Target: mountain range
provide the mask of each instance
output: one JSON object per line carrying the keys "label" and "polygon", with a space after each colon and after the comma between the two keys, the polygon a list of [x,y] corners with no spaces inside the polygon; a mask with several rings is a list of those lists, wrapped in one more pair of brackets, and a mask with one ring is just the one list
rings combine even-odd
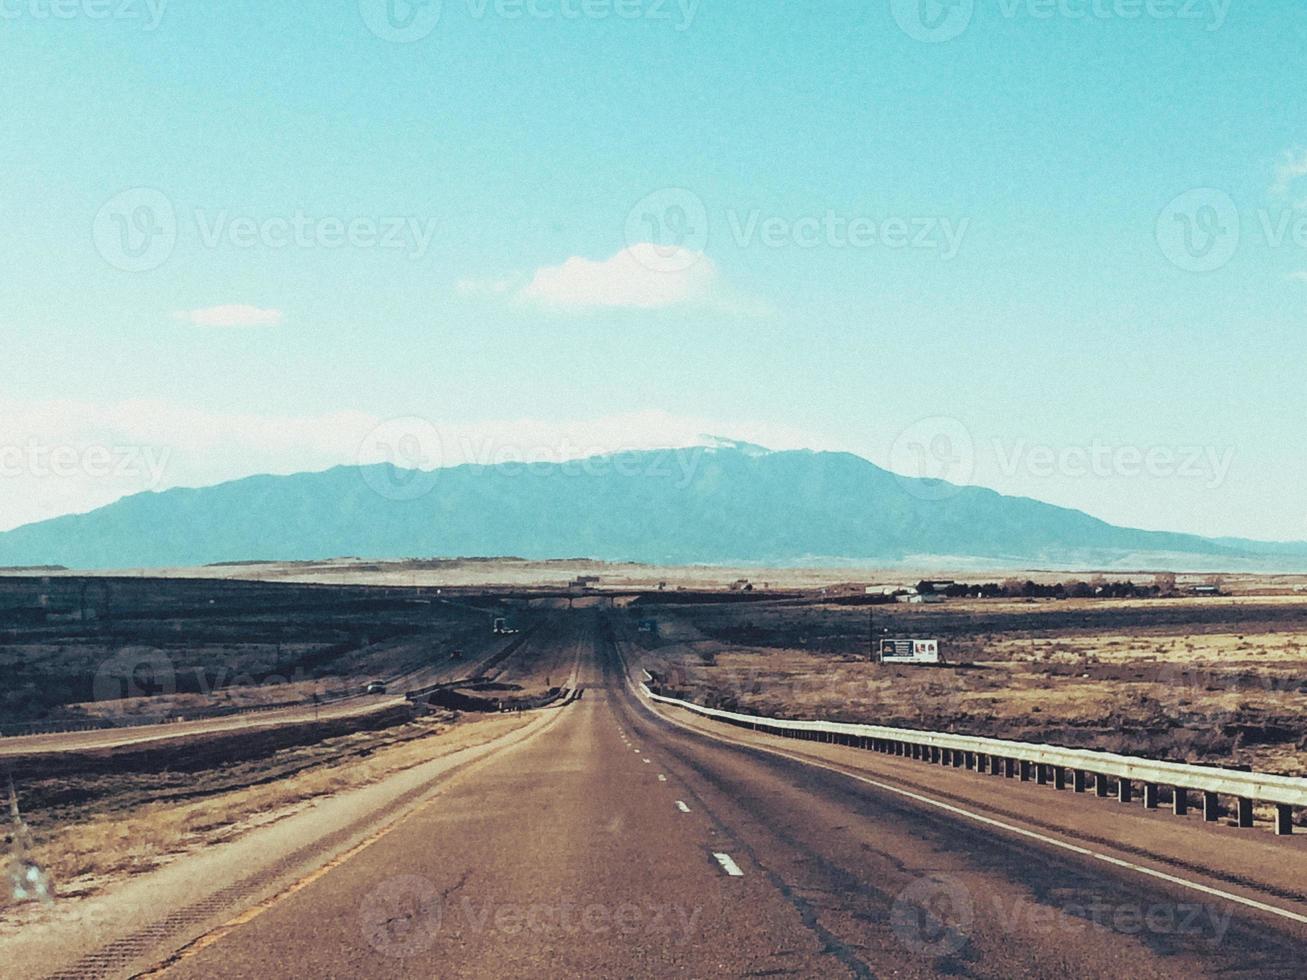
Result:
{"label": "mountain range", "polygon": [[621,453],[565,463],[466,465],[431,471],[407,470],[385,464],[282,476],[256,476],[203,488],[137,494],[85,514],[50,519],[0,534],[0,566],[60,565],[80,569],[175,567],[255,559],[304,560],[352,554],[376,559],[436,556],[584,557],[661,564],[908,564],[968,567],[1114,568],[1195,570],[1307,570],[1307,543],[1265,543],[1118,527],[1076,510],[980,488],[900,476],[853,454],[772,450],[715,438],[703,447]]}

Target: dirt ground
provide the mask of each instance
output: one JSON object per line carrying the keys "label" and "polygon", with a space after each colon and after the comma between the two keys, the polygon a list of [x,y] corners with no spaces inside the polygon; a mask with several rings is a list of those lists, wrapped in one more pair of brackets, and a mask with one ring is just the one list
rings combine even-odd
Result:
{"label": "dirt ground", "polygon": [[[778,603],[720,606],[636,605],[628,616],[658,621],[658,634],[636,633],[646,665],[669,690],[701,703],[776,716],[817,718],[924,728],[1108,750],[1173,760],[1248,767],[1261,771],[1307,776],[1307,600],[1271,597],[1246,599],[959,601],[923,607]],[[877,637],[938,638],[947,664],[936,667],[884,665],[868,660],[871,629]]]}
{"label": "dirt ground", "polygon": [[[442,712],[415,717],[405,708],[385,717],[371,716],[364,722],[287,726],[252,738],[248,733],[198,738],[163,748],[63,754],[10,764],[23,818],[31,835],[29,856],[49,873],[60,897],[85,897],[125,877],[150,871],[198,849],[237,838],[255,828],[282,820],[324,797],[364,785],[454,751],[494,739],[528,722],[529,715],[468,716]],[[7,889],[0,889],[0,936],[12,901]],[[14,828],[7,827],[6,850],[13,847]]]}

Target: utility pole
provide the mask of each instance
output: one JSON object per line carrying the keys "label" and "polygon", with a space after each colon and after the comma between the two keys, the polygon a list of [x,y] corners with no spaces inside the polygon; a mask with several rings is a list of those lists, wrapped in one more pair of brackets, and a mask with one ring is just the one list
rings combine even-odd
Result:
{"label": "utility pole", "polygon": [[874,615],[874,604],[869,605],[869,657],[870,661],[875,662],[875,638]]}

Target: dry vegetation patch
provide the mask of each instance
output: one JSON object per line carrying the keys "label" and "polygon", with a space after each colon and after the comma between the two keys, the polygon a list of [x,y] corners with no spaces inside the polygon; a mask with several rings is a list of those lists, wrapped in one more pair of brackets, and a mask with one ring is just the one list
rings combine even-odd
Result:
{"label": "dry vegetation patch", "polygon": [[[639,634],[645,662],[669,688],[701,703],[778,716],[820,718],[932,729],[1108,750],[1176,760],[1249,767],[1263,771],[1307,776],[1307,604],[1298,599],[1268,602],[1199,599],[1142,601],[1091,600],[1050,602],[966,601],[919,609],[778,603],[751,607],[650,607],[638,615],[658,619],[658,635]],[[869,629],[882,635],[939,638],[950,664],[939,667],[894,666],[868,662]]]}
{"label": "dry vegetation patch", "polygon": [[[60,778],[78,802],[24,811],[34,836],[32,855],[52,876],[63,897],[90,895],[123,876],[145,872],[200,848],[231,840],[256,828],[284,819],[316,800],[369,784],[458,750],[493,740],[527,723],[529,715],[499,715],[475,719],[449,714],[418,719],[383,731],[363,731],[279,750],[261,758],[223,766],[216,758],[211,768],[185,774],[186,793],[178,795],[175,781],[162,774],[125,772],[109,781],[96,773],[66,774]],[[9,897],[0,894],[0,911]]]}

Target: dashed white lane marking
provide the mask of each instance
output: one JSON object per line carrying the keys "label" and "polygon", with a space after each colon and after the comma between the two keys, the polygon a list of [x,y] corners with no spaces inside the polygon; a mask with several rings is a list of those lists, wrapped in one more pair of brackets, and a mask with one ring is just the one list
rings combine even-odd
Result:
{"label": "dashed white lane marking", "polygon": [[679,800],[675,802],[677,807],[682,813],[689,813],[690,809],[687,804]]}
{"label": "dashed white lane marking", "polygon": [[665,774],[659,774],[657,779],[661,782],[667,782],[667,778]]}
{"label": "dashed white lane marking", "polygon": [[1006,823],[905,789],[800,755],[796,755],[779,749],[740,741],[714,733],[709,734],[669,718],[680,727],[748,748],[754,748],[835,773],[961,817],[1089,858],[1129,870],[1182,887],[1307,925],[1307,916],[1292,911],[1238,895],[1073,844],[1067,841]]}
{"label": "dashed white lane marking", "polygon": [[743,877],[744,874],[730,855],[725,853],[715,852],[713,856],[721,866],[727,875],[734,877]]}
{"label": "dashed white lane marking", "polygon": [[651,764],[651,760],[648,758],[644,758],[643,757],[642,762],[646,764]]}

